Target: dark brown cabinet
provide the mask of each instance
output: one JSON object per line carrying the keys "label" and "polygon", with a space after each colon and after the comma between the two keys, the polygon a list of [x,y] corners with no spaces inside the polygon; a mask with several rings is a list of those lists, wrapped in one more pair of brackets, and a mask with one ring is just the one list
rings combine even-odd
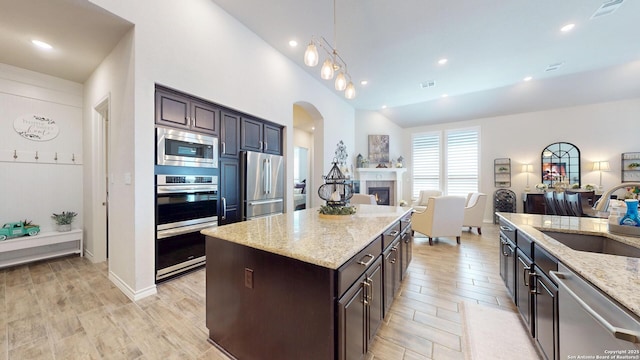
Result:
{"label": "dark brown cabinet", "polygon": [[280,155],[282,154],[282,128],[276,125],[267,123],[260,120],[245,117],[241,117],[240,134],[240,144],[241,150],[250,151],[254,151]]}
{"label": "dark brown cabinet", "polygon": [[387,314],[395,297],[399,290],[401,282],[401,244],[400,237],[397,237],[395,241],[383,252],[384,266],[383,268],[384,272],[384,313]]}
{"label": "dark brown cabinet", "polygon": [[[537,244],[525,233],[517,230],[505,221],[500,218],[500,274],[521,315],[544,358],[551,360],[559,359],[558,294],[557,285],[551,281],[548,275],[550,271],[557,271],[558,265],[558,260]],[[513,239],[517,239],[514,244]]]}
{"label": "dark brown cabinet", "polygon": [[534,295],[533,300],[534,327],[535,337],[538,346],[547,360],[559,359],[558,292],[557,285],[550,280],[549,275],[549,271],[557,271],[558,267],[558,260],[549,254],[535,243],[533,256],[534,264],[534,273],[535,280],[531,287]]}
{"label": "dark brown cabinet", "polygon": [[558,359],[557,350],[558,352],[557,296],[558,290],[557,286],[542,273],[536,272],[535,293],[535,339],[546,359]]}
{"label": "dark brown cabinet", "polygon": [[367,352],[375,334],[383,319],[383,299],[382,256],[378,257],[368,269],[342,297],[338,302],[339,330],[339,354],[338,359],[344,360],[353,359],[361,359]]}
{"label": "dark brown cabinet", "polygon": [[216,135],[219,135],[219,123],[220,109],[212,104],[183,94],[162,89],[156,89],[156,97],[155,101],[156,107],[156,112],[155,116],[157,124],[162,125],[186,129],[194,131]]}
{"label": "dark brown cabinet", "polygon": [[531,283],[533,271],[533,261],[519,249],[516,252],[516,305],[524,321],[528,327],[529,335],[534,336],[532,322],[533,304],[532,300],[533,296],[531,289]]}
{"label": "dark brown cabinet", "polygon": [[504,282],[511,297],[515,300],[515,243],[501,231],[500,234],[500,275]]}
{"label": "dark brown cabinet", "polygon": [[225,111],[221,111],[220,141],[220,158],[238,158],[240,149],[240,116],[237,114]]}
{"label": "dark brown cabinet", "polygon": [[220,209],[218,219],[218,224],[223,225],[241,221],[240,206],[240,192],[239,169],[239,163],[237,159],[221,159],[220,164]]}
{"label": "dark brown cabinet", "polygon": [[542,214],[542,215],[546,214],[546,206],[544,197],[544,193],[524,193],[523,196],[523,204],[525,213],[536,214]]}

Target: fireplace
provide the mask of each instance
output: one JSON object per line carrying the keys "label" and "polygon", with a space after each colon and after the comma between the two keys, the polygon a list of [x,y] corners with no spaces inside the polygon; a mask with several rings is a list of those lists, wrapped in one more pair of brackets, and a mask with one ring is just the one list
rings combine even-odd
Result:
{"label": "fireplace", "polygon": [[375,196],[376,201],[378,205],[390,205],[390,188],[388,187],[369,187],[368,189],[368,193]]}

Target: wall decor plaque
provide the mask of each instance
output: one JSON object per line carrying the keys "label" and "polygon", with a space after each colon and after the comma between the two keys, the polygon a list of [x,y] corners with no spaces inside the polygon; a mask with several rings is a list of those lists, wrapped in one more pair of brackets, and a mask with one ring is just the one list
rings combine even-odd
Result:
{"label": "wall decor plaque", "polygon": [[46,141],[51,140],[58,136],[59,132],[59,128],[55,121],[47,117],[33,114],[29,114],[20,116],[14,120],[14,130],[21,136],[29,140],[36,141]]}

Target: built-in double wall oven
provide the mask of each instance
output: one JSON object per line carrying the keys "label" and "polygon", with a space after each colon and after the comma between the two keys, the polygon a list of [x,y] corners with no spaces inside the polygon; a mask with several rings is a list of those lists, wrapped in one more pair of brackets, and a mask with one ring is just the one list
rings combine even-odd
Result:
{"label": "built-in double wall oven", "polygon": [[179,274],[205,264],[205,236],[199,232],[203,229],[217,225],[218,193],[218,177],[214,175],[156,175],[157,184],[156,199],[156,222],[157,226],[156,247],[156,281],[162,280]]}

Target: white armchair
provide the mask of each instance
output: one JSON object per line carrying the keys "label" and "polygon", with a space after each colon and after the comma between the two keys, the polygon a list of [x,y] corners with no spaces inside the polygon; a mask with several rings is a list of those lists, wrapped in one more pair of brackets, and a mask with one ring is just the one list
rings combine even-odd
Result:
{"label": "white armchair", "polygon": [[412,231],[421,233],[429,237],[429,245],[433,245],[433,238],[445,236],[455,236],[457,244],[460,244],[460,239],[462,231],[464,214],[465,198],[461,196],[442,196],[438,197],[430,197],[427,202],[427,206],[425,212],[415,212],[412,216]]}
{"label": "white armchair", "polygon": [[469,227],[469,231],[471,231],[472,227],[477,227],[477,231],[480,236],[481,234],[481,227],[483,223],[485,209],[486,207],[487,195],[482,193],[474,192],[468,194],[464,211],[464,218],[463,227]]}
{"label": "white armchair", "polygon": [[442,191],[438,190],[421,190],[419,196],[419,197],[416,201],[412,203],[412,208],[417,211],[423,212],[426,209],[428,200],[431,197],[435,197],[442,196]]}
{"label": "white armchair", "polygon": [[377,205],[377,203],[374,195],[368,194],[353,194],[352,198],[349,200],[350,204],[364,204]]}

